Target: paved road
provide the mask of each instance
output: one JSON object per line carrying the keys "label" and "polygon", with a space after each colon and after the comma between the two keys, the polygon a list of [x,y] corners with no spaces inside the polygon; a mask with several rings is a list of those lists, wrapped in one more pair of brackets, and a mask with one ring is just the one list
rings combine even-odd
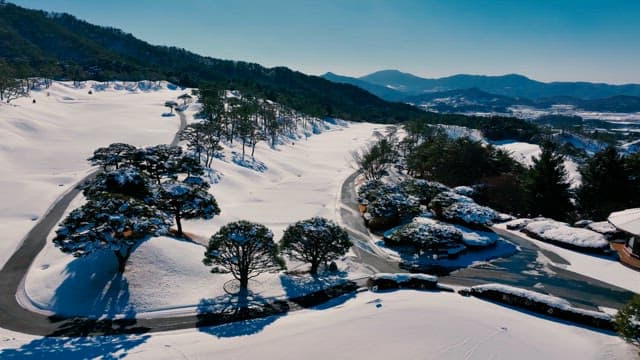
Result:
{"label": "paved road", "polygon": [[[47,237],[53,228],[60,220],[71,202],[81,191],[76,184],[56,202],[25,237],[22,244],[7,262],[0,272],[0,326],[11,330],[38,335],[47,335],[59,330],[61,326],[67,326],[69,322],[55,321],[46,316],[28,311],[19,305],[16,296],[22,282],[32,262],[45,245]],[[180,119],[180,125],[170,145],[177,145],[179,141],[179,133],[186,125],[186,116],[181,112],[177,112]],[[80,184],[90,179],[96,175],[97,171],[93,171],[77,183]],[[81,322],[83,319],[74,319],[75,322]]]}
{"label": "paved road", "polygon": [[[499,229],[494,229],[498,234],[518,245],[521,250],[511,257],[497,259],[484,264],[458,270],[446,276],[440,276],[440,282],[452,285],[471,286],[486,283],[501,283],[537,291],[543,291],[564,298],[577,305],[587,308],[602,306],[613,308],[619,308],[628,302],[634,294],[627,290],[548,264],[544,259],[546,258],[557,264],[569,264],[566,260],[555,253],[540,248],[530,241]],[[343,183],[341,193],[343,206],[340,210],[343,225],[347,226],[355,244],[354,249],[362,262],[381,272],[399,272],[398,262],[391,260],[382,253],[371,246],[370,235],[358,211],[358,204],[353,182],[357,174],[353,174]]]}
{"label": "paved road", "polygon": [[[82,317],[63,318],[31,312],[21,307],[17,302],[16,294],[33,260],[44,246],[48,235],[61,218],[70,203],[81,191],[75,186],[58,200],[26,236],[23,243],[0,271],[0,326],[13,331],[44,336],[81,336],[107,334],[153,332],[190,328],[237,320],[234,315],[206,314],[149,319],[97,320]],[[470,285],[487,282],[500,282],[530,288],[543,288],[547,291],[587,307],[597,304],[612,307],[618,307],[626,302],[632,293],[589,278],[554,267],[549,267],[555,274],[532,275],[523,269],[531,270],[528,264],[539,264],[537,254],[542,251],[533,244],[523,239],[510,239],[518,244],[523,250],[511,258],[494,260],[491,266],[463,269],[441,278],[442,282],[451,284]],[[370,235],[360,216],[353,182],[357,174],[353,174],[343,184],[341,190],[342,205],[339,210],[342,224],[347,226],[355,243],[354,250],[360,261],[375,270],[382,272],[401,272],[397,262],[391,260],[370,243]],[[249,317],[259,317],[289,312],[318,304],[351,291],[364,284],[362,280],[296,299],[269,302],[250,312]],[[558,263],[562,260],[556,255],[547,251],[544,255]],[[180,129],[187,125],[184,113],[178,112],[180,119]],[[177,145],[179,138],[177,133],[170,144]],[[96,174],[91,172],[82,182]]]}

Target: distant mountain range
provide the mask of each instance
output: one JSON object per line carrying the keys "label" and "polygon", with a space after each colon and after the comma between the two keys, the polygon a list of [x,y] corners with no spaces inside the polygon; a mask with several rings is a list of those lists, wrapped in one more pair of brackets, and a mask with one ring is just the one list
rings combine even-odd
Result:
{"label": "distant mountain range", "polygon": [[521,75],[513,74],[499,76],[457,75],[435,79],[427,79],[395,70],[383,70],[358,78],[337,75],[332,73],[323,74],[323,77],[334,82],[346,83],[360,87],[386,100],[408,102],[420,105],[428,104],[433,110],[444,112],[463,112],[467,111],[486,112],[501,112],[508,107],[518,105],[541,107],[548,107],[559,104],[570,105],[589,111],[626,112],[640,112],[640,84],[615,85],[584,82],[558,82],[546,83],[533,80]]}

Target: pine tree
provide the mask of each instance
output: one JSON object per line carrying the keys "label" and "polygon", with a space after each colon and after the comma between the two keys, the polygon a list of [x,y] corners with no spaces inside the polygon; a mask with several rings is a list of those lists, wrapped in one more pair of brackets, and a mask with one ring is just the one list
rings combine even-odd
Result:
{"label": "pine tree", "polygon": [[125,163],[131,163],[137,150],[135,146],[123,143],[113,143],[108,146],[99,148],[95,150],[92,157],[88,159],[93,166],[101,166],[104,170],[117,169]]}
{"label": "pine tree", "polygon": [[570,195],[570,187],[567,181],[567,173],[564,167],[564,158],[562,154],[558,153],[556,145],[550,142],[546,142],[542,147],[542,152],[539,158],[533,158],[534,164],[527,174],[525,185],[525,189],[529,211],[533,217],[539,215],[552,218],[559,220],[567,220],[571,218],[570,213],[573,208]]}
{"label": "pine tree", "polygon": [[640,325],[639,321],[640,317],[640,296],[637,295],[619,311],[615,317],[615,327],[620,336],[628,342],[640,347]]}
{"label": "pine tree", "polygon": [[605,220],[611,212],[628,208],[633,206],[635,192],[629,168],[626,166],[624,158],[620,155],[614,147],[609,147],[597,153],[590,159],[582,170],[582,184],[577,193],[577,198],[579,210],[582,215],[590,219],[597,220]]}
{"label": "pine tree", "polygon": [[188,177],[183,181],[169,180],[161,184],[157,202],[159,207],[173,215],[175,219],[177,228],[177,236],[183,236],[181,220],[198,218],[205,219],[211,219],[215,215],[220,214],[220,210],[214,197],[207,192],[208,184],[198,177]]}
{"label": "pine tree", "polygon": [[280,243],[280,247],[284,253],[297,260],[307,262],[311,264],[310,274],[316,275],[320,264],[333,260],[347,253],[352,244],[346,231],[332,221],[319,217],[315,217],[310,219],[297,222],[286,229]]}
{"label": "pine tree", "polygon": [[277,271],[284,268],[284,262],[278,255],[278,246],[273,240],[273,233],[263,225],[244,221],[237,221],[224,226],[210,238],[203,262],[206,266],[217,265],[211,272],[230,272],[240,283],[241,291],[246,292],[249,280],[263,273]]}
{"label": "pine tree", "polygon": [[56,231],[56,236],[53,240],[55,246],[65,253],[69,253],[77,257],[85,256],[103,250],[112,250],[118,261],[118,271],[122,274],[125,270],[126,263],[135,247],[150,236],[165,233],[168,228],[170,221],[166,214],[138,200],[107,192],[98,194],[81,207],[73,210]]}

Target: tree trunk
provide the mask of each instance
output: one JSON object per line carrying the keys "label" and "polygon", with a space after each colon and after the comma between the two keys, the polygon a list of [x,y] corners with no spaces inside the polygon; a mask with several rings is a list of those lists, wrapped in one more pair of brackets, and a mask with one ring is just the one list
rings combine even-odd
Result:
{"label": "tree trunk", "polygon": [[181,217],[179,212],[177,212],[175,217],[176,221],[177,229],[177,234],[178,236],[182,236],[183,234],[182,230]]}
{"label": "tree trunk", "polygon": [[249,280],[247,275],[242,274],[240,280],[240,289],[246,291],[248,288],[248,282]]}
{"label": "tree trunk", "polygon": [[131,248],[127,248],[124,254],[119,250],[115,250],[114,253],[118,261],[118,272],[122,274],[125,270],[126,264],[131,253]]}
{"label": "tree trunk", "polygon": [[318,270],[320,263],[319,261],[315,261],[311,263],[311,265],[310,274],[314,276],[317,275]]}

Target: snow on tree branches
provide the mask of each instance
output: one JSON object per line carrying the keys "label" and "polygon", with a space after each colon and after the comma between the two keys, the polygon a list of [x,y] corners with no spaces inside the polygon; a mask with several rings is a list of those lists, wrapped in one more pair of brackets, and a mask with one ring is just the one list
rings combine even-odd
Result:
{"label": "snow on tree branches", "polygon": [[135,246],[150,236],[165,233],[170,225],[170,220],[166,214],[138,200],[104,192],[96,195],[95,199],[91,199],[83,206],[71,212],[56,231],[56,236],[53,240],[55,246],[65,253],[69,253],[77,257],[89,255],[100,250],[109,250],[113,251],[118,260],[118,272],[124,272],[126,263]]}
{"label": "snow on tree branches", "polygon": [[315,217],[310,219],[297,222],[286,229],[280,243],[280,246],[283,252],[294,259],[310,263],[311,265],[310,274],[316,275],[320,264],[333,260],[347,253],[352,244],[346,231],[332,221],[319,217]]}
{"label": "snow on tree branches", "polygon": [[273,240],[273,233],[263,225],[242,220],[225,225],[214,235],[210,239],[203,262],[207,266],[216,265],[211,272],[230,272],[240,283],[240,288],[246,292],[249,280],[265,272],[274,272],[285,268],[283,259],[278,256],[278,246]]}

